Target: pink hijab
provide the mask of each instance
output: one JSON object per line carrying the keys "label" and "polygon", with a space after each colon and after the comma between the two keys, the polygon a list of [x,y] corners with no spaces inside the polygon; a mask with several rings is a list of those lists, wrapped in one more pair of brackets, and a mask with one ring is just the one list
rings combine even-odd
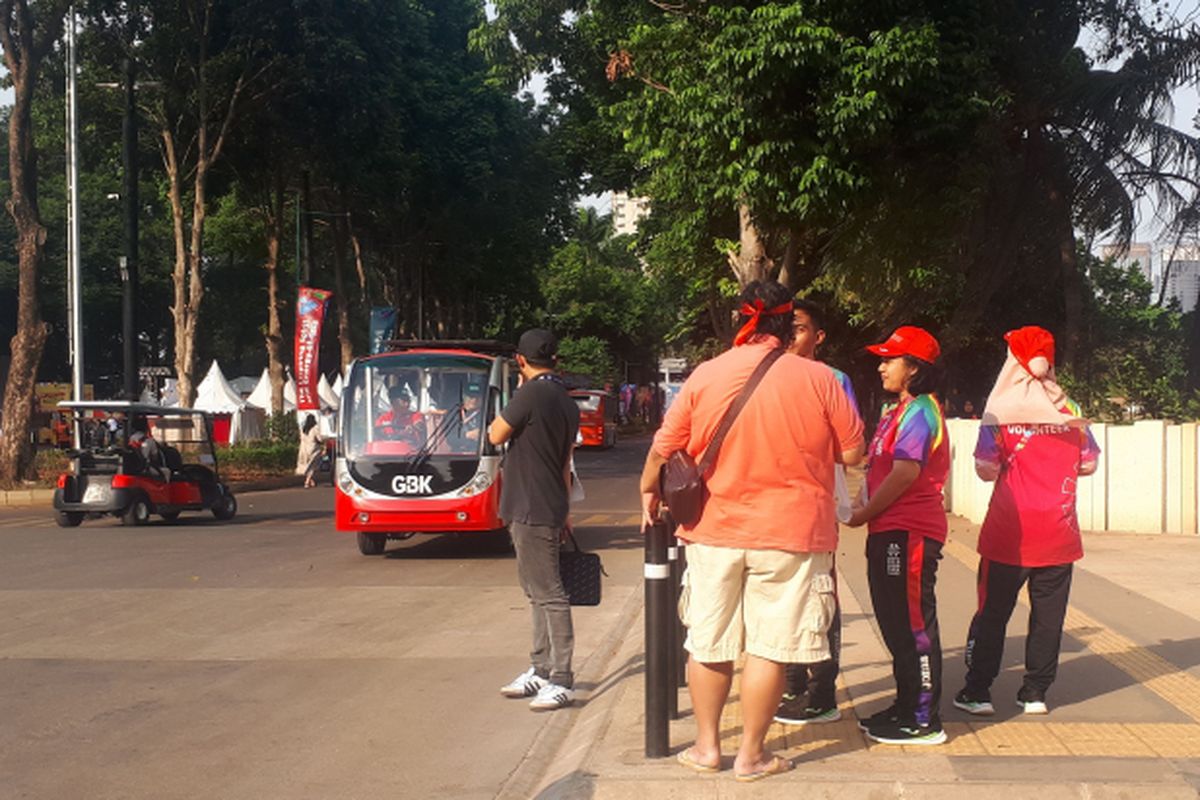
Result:
{"label": "pink hijab", "polygon": [[1088,422],[1072,412],[1066,393],[1057,383],[1054,368],[1054,338],[1047,330],[1036,326],[1027,326],[1004,334],[1008,349],[1007,357],[985,406],[982,418],[983,425],[1042,424],[1084,426]]}

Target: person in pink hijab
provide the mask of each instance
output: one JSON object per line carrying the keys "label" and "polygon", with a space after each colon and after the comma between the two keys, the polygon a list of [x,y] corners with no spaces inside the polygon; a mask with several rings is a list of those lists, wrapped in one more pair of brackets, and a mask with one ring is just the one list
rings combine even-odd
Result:
{"label": "person in pink hijab", "polygon": [[1028,585],[1030,608],[1023,684],[1016,701],[1026,714],[1047,714],[1046,693],[1055,678],[1074,562],[1084,555],[1076,511],[1076,478],[1095,472],[1099,449],[1078,406],[1068,398],[1054,376],[1054,337],[1041,327],[1027,326],[1007,333],[1008,355],[985,406],[975,453],[976,471],[983,480],[997,482],[979,535],[978,608],[969,629],[966,649],[967,683],[954,699],[955,706],[977,716],[994,714],[990,690],[1000,668],[1007,624],[1023,586]]}

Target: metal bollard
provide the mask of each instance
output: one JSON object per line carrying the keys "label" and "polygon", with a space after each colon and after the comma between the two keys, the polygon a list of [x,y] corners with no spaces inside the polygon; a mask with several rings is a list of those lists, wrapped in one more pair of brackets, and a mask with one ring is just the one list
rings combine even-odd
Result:
{"label": "metal bollard", "polygon": [[668,693],[676,691],[669,673],[670,620],[671,598],[670,567],[668,561],[668,528],[660,520],[646,531],[644,573],[645,603],[645,755],[651,759],[669,755],[669,734]]}

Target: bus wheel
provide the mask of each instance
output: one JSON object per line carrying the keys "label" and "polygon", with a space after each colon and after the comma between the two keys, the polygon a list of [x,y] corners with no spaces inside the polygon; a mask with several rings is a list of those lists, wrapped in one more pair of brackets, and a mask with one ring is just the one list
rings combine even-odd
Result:
{"label": "bus wheel", "polygon": [[357,532],[357,542],[361,554],[368,556],[374,556],[383,554],[386,548],[387,539],[386,535],[380,534],[372,534]]}

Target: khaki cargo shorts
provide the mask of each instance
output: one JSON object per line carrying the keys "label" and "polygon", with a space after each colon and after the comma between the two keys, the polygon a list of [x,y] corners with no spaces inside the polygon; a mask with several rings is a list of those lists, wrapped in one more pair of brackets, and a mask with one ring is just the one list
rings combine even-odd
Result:
{"label": "khaki cargo shorts", "polygon": [[814,663],[831,658],[827,634],[835,609],[833,552],[805,553],[719,547],[701,544],[687,544],[686,552],[687,563],[679,605],[680,618],[688,629],[685,647],[699,663],[734,661],[743,652],[781,663]]}

